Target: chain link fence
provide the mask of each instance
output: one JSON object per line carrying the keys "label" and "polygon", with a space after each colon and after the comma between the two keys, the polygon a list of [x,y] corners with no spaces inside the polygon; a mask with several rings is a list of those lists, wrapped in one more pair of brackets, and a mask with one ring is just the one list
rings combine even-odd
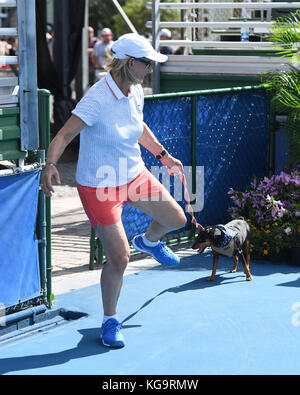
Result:
{"label": "chain link fence", "polygon": [[[202,208],[194,214],[198,222],[205,226],[210,224],[223,223],[230,219],[227,211],[230,205],[230,200],[227,194],[230,188],[242,190],[249,184],[253,176],[261,177],[267,174],[269,153],[269,102],[267,94],[263,87],[245,87],[219,90],[154,95],[145,97],[144,120],[171,155],[179,159],[189,172],[189,194],[197,199],[194,207]],[[145,232],[151,222],[151,217],[125,204],[122,216],[124,226],[129,242],[137,234]],[[164,175],[160,162],[149,152],[141,147],[142,155],[147,168],[158,173],[161,181]],[[182,236],[193,235],[190,215],[186,213],[188,222],[185,227],[168,235],[165,239],[176,239],[179,243]],[[178,195],[178,177],[170,177],[168,187],[173,195],[176,188],[177,199],[174,197],[186,212],[186,204],[183,193]],[[91,251],[91,256],[95,257],[95,251]],[[94,249],[98,243],[91,243]],[[203,204],[196,204],[200,199]],[[196,175],[200,172],[200,178]]]}

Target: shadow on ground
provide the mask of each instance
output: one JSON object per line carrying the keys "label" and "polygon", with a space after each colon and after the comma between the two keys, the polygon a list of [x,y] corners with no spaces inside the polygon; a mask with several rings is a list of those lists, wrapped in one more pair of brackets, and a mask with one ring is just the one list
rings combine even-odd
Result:
{"label": "shadow on ground", "polygon": [[81,340],[76,347],[59,352],[25,356],[21,357],[15,357],[0,359],[0,374],[4,374],[12,371],[14,372],[42,368],[44,367],[57,366],[64,364],[71,360],[78,359],[95,355],[99,355],[108,352],[108,348],[102,345],[99,336],[99,327],[95,328],[82,329],[78,331],[82,336]]}

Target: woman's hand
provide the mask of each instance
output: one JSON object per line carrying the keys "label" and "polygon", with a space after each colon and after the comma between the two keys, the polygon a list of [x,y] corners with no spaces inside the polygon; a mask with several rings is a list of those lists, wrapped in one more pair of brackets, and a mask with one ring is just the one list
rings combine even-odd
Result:
{"label": "woman's hand", "polygon": [[47,159],[48,165],[45,166],[43,174],[41,183],[42,189],[46,196],[52,196],[52,192],[55,192],[52,185],[52,179],[53,177],[57,184],[61,184],[59,173],[55,165],[64,151],[66,147],[80,132],[86,125],[80,118],[73,114],[64,125],[56,135],[52,141],[49,147],[47,155]]}
{"label": "woman's hand", "polygon": [[161,163],[170,168],[169,169],[168,171],[170,175],[183,175],[183,166],[180,160],[173,157],[169,154],[166,154],[160,159]]}
{"label": "woman's hand", "polygon": [[55,192],[53,188],[52,181],[53,177],[57,184],[61,184],[59,173],[55,165],[49,165],[44,168],[44,170],[41,182],[42,189],[46,196],[51,197],[53,192]]}

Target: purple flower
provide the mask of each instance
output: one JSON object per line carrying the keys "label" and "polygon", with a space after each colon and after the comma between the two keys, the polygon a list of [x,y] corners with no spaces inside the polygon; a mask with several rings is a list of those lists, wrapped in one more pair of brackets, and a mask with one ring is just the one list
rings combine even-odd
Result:
{"label": "purple flower", "polygon": [[280,218],[284,217],[283,216],[286,212],[287,211],[283,208],[280,208],[278,211],[278,217]]}
{"label": "purple flower", "polygon": [[271,214],[274,219],[279,210],[278,207],[273,207],[271,213]]}
{"label": "purple flower", "polygon": [[283,207],[287,208],[288,209],[292,207],[290,206],[292,206],[290,201],[286,200],[285,199],[282,203]]}
{"label": "purple flower", "polygon": [[250,185],[255,189],[257,185],[257,181],[255,178]]}
{"label": "purple flower", "polygon": [[284,231],[288,236],[289,234],[290,232],[291,234],[292,229],[289,227],[287,227]]}

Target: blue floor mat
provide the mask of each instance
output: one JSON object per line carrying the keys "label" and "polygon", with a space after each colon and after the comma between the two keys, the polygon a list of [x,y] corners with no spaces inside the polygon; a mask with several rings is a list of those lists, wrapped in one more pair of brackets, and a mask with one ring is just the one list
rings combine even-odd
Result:
{"label": "blue floor mat", "polygon": [[254,281],[247,282],[240,265],[237,273],[229,273],[234,261],[228,258],[220,258],[215,282],[207,282],[206,278],[211,274],[212,258],[210,253],[183,257],[177,268],[157,267],[124,277],[124,282],[119,303],[118,313],[124,327],[122,331],[126,341],[126,348],[111,350],[103,346],[99,339],[99,329],[102,313],[100,285],[87,287],[57,296],[55,307],[62,307],[89,313],[87,317],[35,333],[0,346],[0,374],[53,374],[132,375],[153,374],[157,375],[202,374],[300,374],[300,268],[296,266],[253,261],[250,267]]}

